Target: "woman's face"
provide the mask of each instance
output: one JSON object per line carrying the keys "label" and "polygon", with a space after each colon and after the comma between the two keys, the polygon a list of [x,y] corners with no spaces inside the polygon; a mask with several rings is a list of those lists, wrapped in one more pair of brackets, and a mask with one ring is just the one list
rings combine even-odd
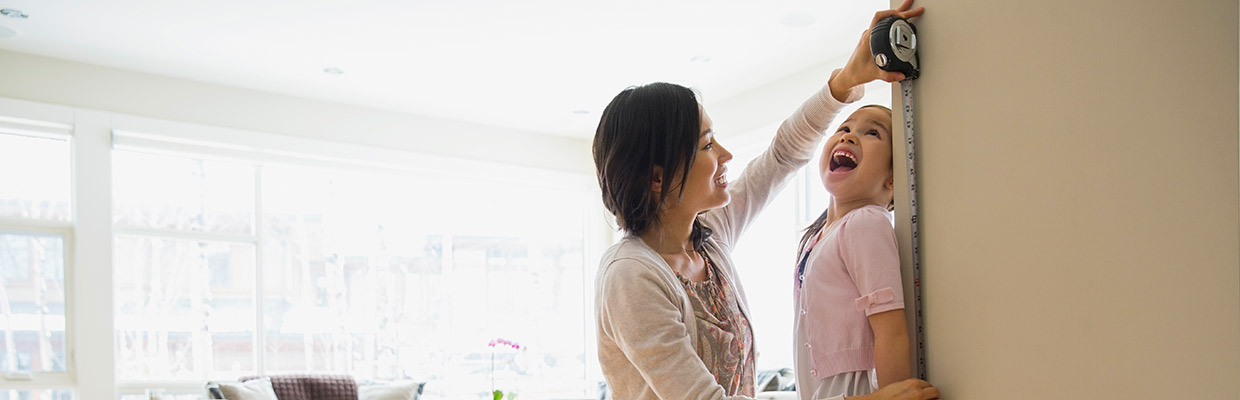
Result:
{"label": "woman's face", "polygon": [[[730,196],[727,190],[726,163],[732,159],[732,154],[719,144],[715,139],[711,120],[699,104],[699,112],[701,117],[699,138],[697,144],[695,158],[685,182],[683,194],[677,203],[675,196],[679,193],[679,181],[674,184],[669,193],[672,198],[668,199],[669,211],[675,210],[694,214],[728,204]],[[681,174],[675,174],[677,181]]]}
{"label": "woman's face", "polygon": [[820,171],[824,185],[836,201],[848,202],[859,201],[886,206],[891,200],[893,183],[891,145],[891,115],[889,111],[876,107],[866,107],[858,110],[847,118],[825,144],[820,163]]}

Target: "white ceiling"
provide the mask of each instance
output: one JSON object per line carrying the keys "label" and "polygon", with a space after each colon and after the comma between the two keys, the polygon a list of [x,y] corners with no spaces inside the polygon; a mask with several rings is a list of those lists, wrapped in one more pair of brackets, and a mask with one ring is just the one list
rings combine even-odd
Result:
{"label": "white ceiling", "polygon": [[[0,39],[0,49],[155,74],[401,112],[551,134],[590,137],[602,108],[619,90],[632,85],[665,80],[697,88],[710,104],[823,62],[846,56],[876,9],[887,6],[888,1],[794,0],[737,1],[565,0],[419,0],[118,0],[96,1],[42,0],[0,0],[0,8],[21,9],[29,19],[0,18],[0,37],[8,29],[18,35]],[[325,74],[324,68],[339,68],[344,74]]]}

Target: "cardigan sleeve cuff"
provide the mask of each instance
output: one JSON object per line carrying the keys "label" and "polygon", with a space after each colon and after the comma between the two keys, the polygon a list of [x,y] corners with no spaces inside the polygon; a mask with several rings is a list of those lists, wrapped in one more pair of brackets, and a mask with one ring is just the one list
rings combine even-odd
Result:
{"label": "cardigan sleeve cuff", "polygon": [[855,300],[856,310],[865,312],[867,317],[881,312],[904,308],[903,301],[896,301],[892,287],[886,287],[860,297]]}

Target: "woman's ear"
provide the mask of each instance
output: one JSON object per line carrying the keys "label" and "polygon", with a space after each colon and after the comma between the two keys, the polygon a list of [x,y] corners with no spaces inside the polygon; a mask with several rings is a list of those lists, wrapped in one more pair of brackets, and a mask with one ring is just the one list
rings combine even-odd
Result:
{"label": "woman's ear", "polygon": [[663,170],[661,166],[655,165],[652,171],[653,174],[651,184],[651,190],[656,193],[662,193]]}

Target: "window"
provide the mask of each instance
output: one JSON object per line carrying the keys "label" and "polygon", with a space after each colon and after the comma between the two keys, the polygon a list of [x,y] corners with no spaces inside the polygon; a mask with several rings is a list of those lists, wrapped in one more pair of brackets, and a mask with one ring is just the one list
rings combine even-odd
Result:
{"label": "window", "polygon": [[[498,168],[487,173],[388,169],[333,162],[276,163],[241,157],[223,159],[204,154],[165,154],[119,149],[113,153],[114,188],[117,373],[122,389],[181,383],[184,393],[195,393],[205,379],[236,379],[245,375],[308,372],[349,373],[359,380],[412,379],[428,381],[427,397],[472,398],[488,394],[493,387],[528,397],[579,397],[595,384],[586,382],[587,294],[584,290],[587,218],[594,193],[588,185],[537,183],[552,178],[535,175],[515,178]],[[498,338],[522,344],[522,350],[491,348],[488,343]]]}
{"label": "window", "polygon": [[73,392],[69,390],[11,390],[0,390],[0,400],[41,400],[45,399],[56,400],[68,400],[73,399]]}
{"label": "window", "polygon": [[113,158],[114,212],[115,231],[114,250],[115,319],[118,379],[169,380],[193,378],[210,379],[233,379],[256,372],[253,348],[255,331],[254,282],[243,277],[254,275],[257,250],[253,231],[255,166],[128,152],[116,152]]}
{"label": "window", "polygon": [[[0,381],[20,380],[29,390],[0,390],[0,399],[45,399],[68,400],[74,397],[71,389],[73,381],[68,323],[69,318],[67,277],[70,273],[70,258],[73,212],[71,198],[70,127],[0,118],[0,189],[0,369],[5,375]],[[28,374],[29,379],[16,377]]]}
{"label": "window", "polygon": [[70,156],[68,138],[43,134],[21,135],[12,130],[0,129],[0,171],[6,171],[0,177],[0,217],[47,221],[66,222],[71,221],[70,194]]}
{"label": "window", "polygon": [[55,235],[0,233],[0,280],[3,284],[3,290],[0,294],[0,316],[5,324],[1,346],[0,371],[15,371],[63,372],[67,370],[65,346],[64,239]]}

